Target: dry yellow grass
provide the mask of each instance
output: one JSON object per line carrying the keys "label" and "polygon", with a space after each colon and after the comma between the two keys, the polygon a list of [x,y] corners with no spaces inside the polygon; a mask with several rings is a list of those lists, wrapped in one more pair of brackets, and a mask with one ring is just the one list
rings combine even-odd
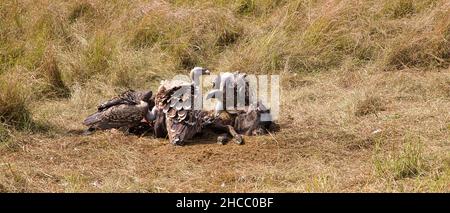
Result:
{"label": "dry yellow grass", "polygon": [[[377,192],[393,191],[410,192],[450,192],[450,18],[450,4],[444,0],[403,1],[327,0],[270,1],[266,0],[206,1],[164,0],[146,1],[43,1],[39,4],[29,0],[0,1],[0,192],[110,192],[117,191],[164,192]],[[130,136],[115,131],[83,136],[81,121],[103,100],[126,88],[155,89],[161,80],[186,71],[194,65],[206,66],[214,72],[237,69],[245,72],[259,74],[273,73],[282,75],[281,130],[271,136],[247,137],[245,145],[217,145],[212,138],[201,138],[195,143],[182,147],[170,146],[167,140]]]}

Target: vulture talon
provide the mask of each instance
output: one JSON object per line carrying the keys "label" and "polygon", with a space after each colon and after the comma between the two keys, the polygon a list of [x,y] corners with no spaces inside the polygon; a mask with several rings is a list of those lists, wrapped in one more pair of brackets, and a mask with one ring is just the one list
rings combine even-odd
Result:
{"label": "vulture talon", "polygon": [[242,145],[244,143],[243,138],[243,136],[242,135],[238,135],[237,137],[236,135],[235,141],[238,145]]}
{"label": "vulture talon", "polygon": [[217,144],[224,145],[225,145],[228,139],[227,136],[218,136],[217,139]]}

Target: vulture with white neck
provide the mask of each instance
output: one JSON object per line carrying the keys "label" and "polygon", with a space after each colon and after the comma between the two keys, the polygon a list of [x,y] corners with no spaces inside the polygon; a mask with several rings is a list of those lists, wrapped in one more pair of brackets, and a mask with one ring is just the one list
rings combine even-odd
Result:
{"label": "vulture with white neck", "polygon": [[[271,118],[269,109],[263,105],[261,101],[257,101],[256,103],[250,103],[250,94],[254,94],[250,89],[250,84],[245,73],[233,72],[235,73],[225,72],[216,77],[213,82],[213,89],[207,95],[206,99],[216,99],[215,112],[215,118],[210,128],[217,130],[221,130],[224,134],[218,137],[218,142],[223,144],[226,139],[227,141],[230,134],[235,140],[239,144],[243,143],[243,135],[251,136],[264,134],[276,128]],[[226,94],[232,92],[232,96]]]}
{"label": "vulture with white neck", "polygon": [[[217,101],[215,107],[215,111],[217,115],[222,111],[226,111],[229,113],[235,114],[240,110],[244,109],[250,105],[250,95],[251,93],[250,88],[250,84],[245,73],[235,72],[226,72],[218,75],[212,82],[213,88],[207,95],[206,99],[214,99]],[[231,92],[233,94],[228,94]],[[232,99],[229,98],[232,97]]]}

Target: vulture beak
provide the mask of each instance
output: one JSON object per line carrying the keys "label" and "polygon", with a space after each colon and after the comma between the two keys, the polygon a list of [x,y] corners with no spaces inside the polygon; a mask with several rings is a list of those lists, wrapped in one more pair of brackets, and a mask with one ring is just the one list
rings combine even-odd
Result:
{"label": "vulture beak", "polygon": [[207,93],[206,100],[208,100],[212,98],[220,98],[222,95],[222,91],[218,89],[214,89]]}
{"label": "vulture beak", "polygon": [[190,77],[192,81],[197,81],[200,76],[203,75],[209,75],[210,73],[210,71],[208,69],[199,67],[197,67],[193,68],[190,72]]}

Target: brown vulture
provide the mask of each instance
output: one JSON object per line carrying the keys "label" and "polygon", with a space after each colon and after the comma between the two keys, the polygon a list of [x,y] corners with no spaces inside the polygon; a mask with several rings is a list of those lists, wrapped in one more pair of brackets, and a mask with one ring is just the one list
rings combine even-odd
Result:
{"label": "brown vulture", "polygon": [[103,130],[115,128],[132,128],[140,125],[142,120],[144,119],[149,112],[149,108],[153,108],[154,104],[151,91],[143,92],[129,90],[103,103],[98,106],[97,112],[89,116],[84,120],[83,124],[89,127],[86,133],[87,134],[91,133],[96,130]]}
{"label": "brown vulture", "polygon": [[208,116],[214,116],[208,124],[207,128],[216,132],[223,133],[217,139],[217,143],[224,144],[230,138],[228,137],[230,134],[237,144],[243,144],[243,135],[250,136],[255,136],[265,134],[269,131],[274,131],[278,128],[275,123],[265,116],[270,116],[270,110],[266,109],[261,102],[256,108],[254,105],[249,106],[244,110],[238,110],[233,113],[230,113],[226,111],[222,111],[218,113],[214,113]]}
{"label": "brown vulture", "polygon": [[196,67],[190,71],[191,82],[182,81],[180,80],[162,81],[160,86],[155,96],[155,107],[150,115],[151,119],[156,119],[155,125],[155,135],[157,132],[164,133],[164,129],[166,129],[171,143],[175,145],[183,145],[188,140],[201,131],[204,126],[208,124],[207,112],[203,110],[201,105],[197,108],[198,101],[202,101],[202,98],[199,93],[199,76],[210,74],[206,68]]}

